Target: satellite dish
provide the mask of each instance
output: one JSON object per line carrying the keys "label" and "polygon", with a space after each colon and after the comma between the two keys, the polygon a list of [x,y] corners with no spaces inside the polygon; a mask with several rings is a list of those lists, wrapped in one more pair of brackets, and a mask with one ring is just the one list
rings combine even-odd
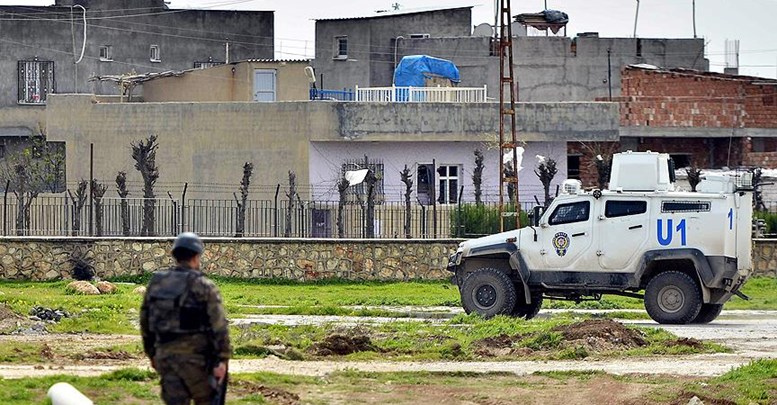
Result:
{"label": "satellite dish", "polygon": [[472,36],[477,37],[489,37],[493,36],[493,29],[491,25],[487,23],[481,23],[475,27]]}
{"label": "satellite dish", "polygon": [[315,73],[312,67],[311,66],[307,66],[304,70],[306,76],[307,76],[309,83],[314,83],[316,82]]}

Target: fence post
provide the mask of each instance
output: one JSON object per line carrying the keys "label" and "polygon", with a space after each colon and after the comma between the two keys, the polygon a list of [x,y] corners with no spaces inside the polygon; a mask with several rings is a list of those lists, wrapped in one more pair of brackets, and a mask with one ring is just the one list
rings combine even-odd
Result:
{"label": "fence post", "polygon": [[185,227],[185,222],[186,218],[185,213],[185,206],[186,208],[185,200],[188,187],[188,182],[186,182],[182,193],[180,208],[180,232],[184,232],[186,228]]}
{"label": "fence post", "polygon": [[354,96],[354,101],[358,101],[357,102],[361,101],[359,95],[359,90],[358,85],[355,85],[354,88],[355,98]]}
{"label": "fence post", "polygon": [[457,215],[456,234],[457,237],[462,237],[463,235],[461,212],[462,206],[462,198],[463,194],[464,186],[461,186],[460,189],[458,201],[458,208],[457,206],[458,211]]}
{"label": "fence post", "polygon": [[7,205],[8,190],[10,186],[10,180],[7,180],[4,192],[3,207],[3,223],[4,221],[3,230],[3,236],[8,236],[8,231],[7,210],[8,206]]}
{"label": "fence post", "polygon": [[274,237],[278,237],[278,197],[280,186],[280,184],[277,184],[274,200],[274,214],[273,235]]}

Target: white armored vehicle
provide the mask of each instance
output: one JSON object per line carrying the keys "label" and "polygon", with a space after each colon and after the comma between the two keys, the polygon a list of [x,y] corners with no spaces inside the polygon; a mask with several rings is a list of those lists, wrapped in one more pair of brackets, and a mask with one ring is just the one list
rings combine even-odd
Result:
{"label": "white armored vehicle", "polygon": [[537,314],[544,298],[575,300],[600,299],[604,293],[641,298],[650,317],[661,324],[709,323],[719,315],[725,302],[734,294],[746,298],[739,290],[751,271],[752,177],[749,171],[733,176],[706,176],[694,192],[674,191],[674,167],[668,155],[651,152],[625,152],[613,156],[609,190],[583,191],[579,180],[566,180],[562,192],[546,209],[535,208],[532,226],[463,242],[449,260],[448,268],[460,290],[462,304],[467,313],[478,313],[486,317],[502,314],[530,318]]}

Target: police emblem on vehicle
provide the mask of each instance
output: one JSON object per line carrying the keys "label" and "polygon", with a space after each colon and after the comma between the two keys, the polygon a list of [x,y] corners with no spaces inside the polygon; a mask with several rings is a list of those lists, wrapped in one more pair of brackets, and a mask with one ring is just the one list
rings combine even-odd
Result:
{"label": "police emblem on vehicle", "polygon": [[553,245],[557,254],[562,257],[566,254],[570,244],[570,238],[566,233],[562,232],[557,232],[554,236],[552,240]]}

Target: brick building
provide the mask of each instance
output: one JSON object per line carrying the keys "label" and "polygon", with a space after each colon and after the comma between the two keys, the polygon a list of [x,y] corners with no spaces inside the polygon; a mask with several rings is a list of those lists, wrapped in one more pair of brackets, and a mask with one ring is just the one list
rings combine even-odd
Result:
{"label": "brick building", "polygon": [[657,151],[671,154],[678,167],[695,166],[701,168],[715,168],[745,166],[777,168],[777,80],[683,69],[662,69],[646,66],[627,66],[622,71],[622,96],[613,99],[620,103],[620,142],[616,144],[596,145],[568,144],[570,175],[578,168],[586,184],[595,183],[595,170],[591,170],[593,151],[606,152],[613,150]]}

